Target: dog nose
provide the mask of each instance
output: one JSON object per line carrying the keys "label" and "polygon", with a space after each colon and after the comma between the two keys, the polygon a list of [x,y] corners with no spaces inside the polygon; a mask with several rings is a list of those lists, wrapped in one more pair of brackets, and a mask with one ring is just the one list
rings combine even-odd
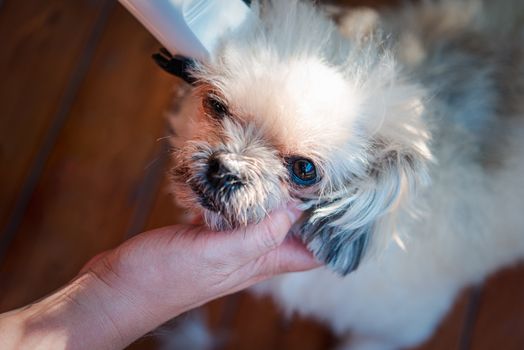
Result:
{"label": "dog nose", "polygon": [[206,175],[208,181],[211,186],[216,189],[234,190],[238,188],[242,185],[241,179],[238,173],[233,170],[231,166],[228,166],[224,160],[214,156],[208,160],[208,167]]}

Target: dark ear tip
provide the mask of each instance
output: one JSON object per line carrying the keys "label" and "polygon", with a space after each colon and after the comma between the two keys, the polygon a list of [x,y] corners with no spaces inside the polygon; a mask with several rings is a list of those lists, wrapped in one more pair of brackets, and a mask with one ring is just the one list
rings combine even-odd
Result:
{"label": "dark ear tip", "polygon": [[306,244],[308,248],[315,256],[318,260],[323,262],[333,271],[341,276],[345,276],[356,270],[359,266],[365,254],[373,226],[372,224],[363,226],[352,230],[345,229],[341,227],[329,224],[337,219],[340,213],[325,217],[317,221],[312,221],[309,219],[302,224],[299,235]]}
{"label": "dark ear tip", "polygon": [[152,54],[152,58],[158,66],[168,73],[178,77],[185,81],[189,84],[195,84],[198,80],[192,76],[191,71],[195,64],[193,60],[187,57],[178,55],[172,56],[165,48],[161,48],[159,53]]}
{"label": "dark ear tip", "polygon": [[160,54],[156,53],[152,55],[152,58],[158,66],[165,70],[168,62],[165,57]]}

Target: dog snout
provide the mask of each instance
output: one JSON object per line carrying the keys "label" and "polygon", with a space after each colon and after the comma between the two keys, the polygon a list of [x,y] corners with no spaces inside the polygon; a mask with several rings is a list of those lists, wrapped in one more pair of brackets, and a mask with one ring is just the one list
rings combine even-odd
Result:
{"label": "dog snout", "polygon": [[235,190],[242,186],[242,180],[238,169],[236,169],[226,158],[218,156],[213,156],[208,160],[208,164],[206,176],[209,184],[214,188],[218,190],[226,190],[230,191]]}

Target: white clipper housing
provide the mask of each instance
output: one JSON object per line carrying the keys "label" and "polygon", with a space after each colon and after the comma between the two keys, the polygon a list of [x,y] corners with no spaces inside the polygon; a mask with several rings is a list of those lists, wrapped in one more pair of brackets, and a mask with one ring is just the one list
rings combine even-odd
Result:
{"label": "white clipper housing", "polygon": [[219,37],[227,31],[235,28],[242,24],[250,12],[249,8],[242,0],[119,0],[160,42],[170,53],[184,56],[200,60],[207,60],[215,48]]}

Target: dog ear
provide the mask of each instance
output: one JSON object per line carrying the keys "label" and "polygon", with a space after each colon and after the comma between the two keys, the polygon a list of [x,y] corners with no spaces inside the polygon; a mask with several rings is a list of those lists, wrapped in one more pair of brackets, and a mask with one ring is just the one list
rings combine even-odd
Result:
{"label": "dog ear", "polygon": [[418,187],[429,182],[427,166],[432,159],[428,148],[429,134],[421,121],[421,111],[414,108],[398,108],[396,112],[406,113],[402,118],[398,118],[394,124],[392,120],[384,122],[382,127],[369,137],[370,141],[366,148],[366,158],[363,175],[353,177],[329,200],[314,204],[306,212],[306,218],[301,227],[301,237],[315,256],[341,275],[345,275],[355,270],[359,265],[370,243],[380,245],[390,241],[392,235],[391,226],[387,225],[392,215],[387,215],[400,205],[408,195],[414,193]]}
{"label": "dog ear", "polygon": [[308,249],[314,254],[317,259],[324,263],[336,272],[344,276],[355,270],[359,265],[367,246],[372,228],[370,223],[351,229],[346,229],[335,224],[338,221],[344,216],[343,209],[336,209],[339,205],[338,201],[333,202],[321,203],[306,211],[306,219],[303,223],[300,230],[301,237],[307,245]]}
{"label": "dog ear", "polygon": [[341,197],[316,204],[306,211],[307,220],[303,222],[301,229],[301,237],[317,258],[325,263],[338,273],[345,275],[355,270],[358,266],[371,239],[376,240],[386,239],[392,236],[385,233],[378,233],[383,226],[387,213],[399,203],[401,197],[405,194],[414,192],[421,182],[427,181],[424,161],[415,159],[413,154],[401,153],[397,150],[390,150],[383,143],[374,145],[377,157],[370,165],[364,177],[353,182]]}

